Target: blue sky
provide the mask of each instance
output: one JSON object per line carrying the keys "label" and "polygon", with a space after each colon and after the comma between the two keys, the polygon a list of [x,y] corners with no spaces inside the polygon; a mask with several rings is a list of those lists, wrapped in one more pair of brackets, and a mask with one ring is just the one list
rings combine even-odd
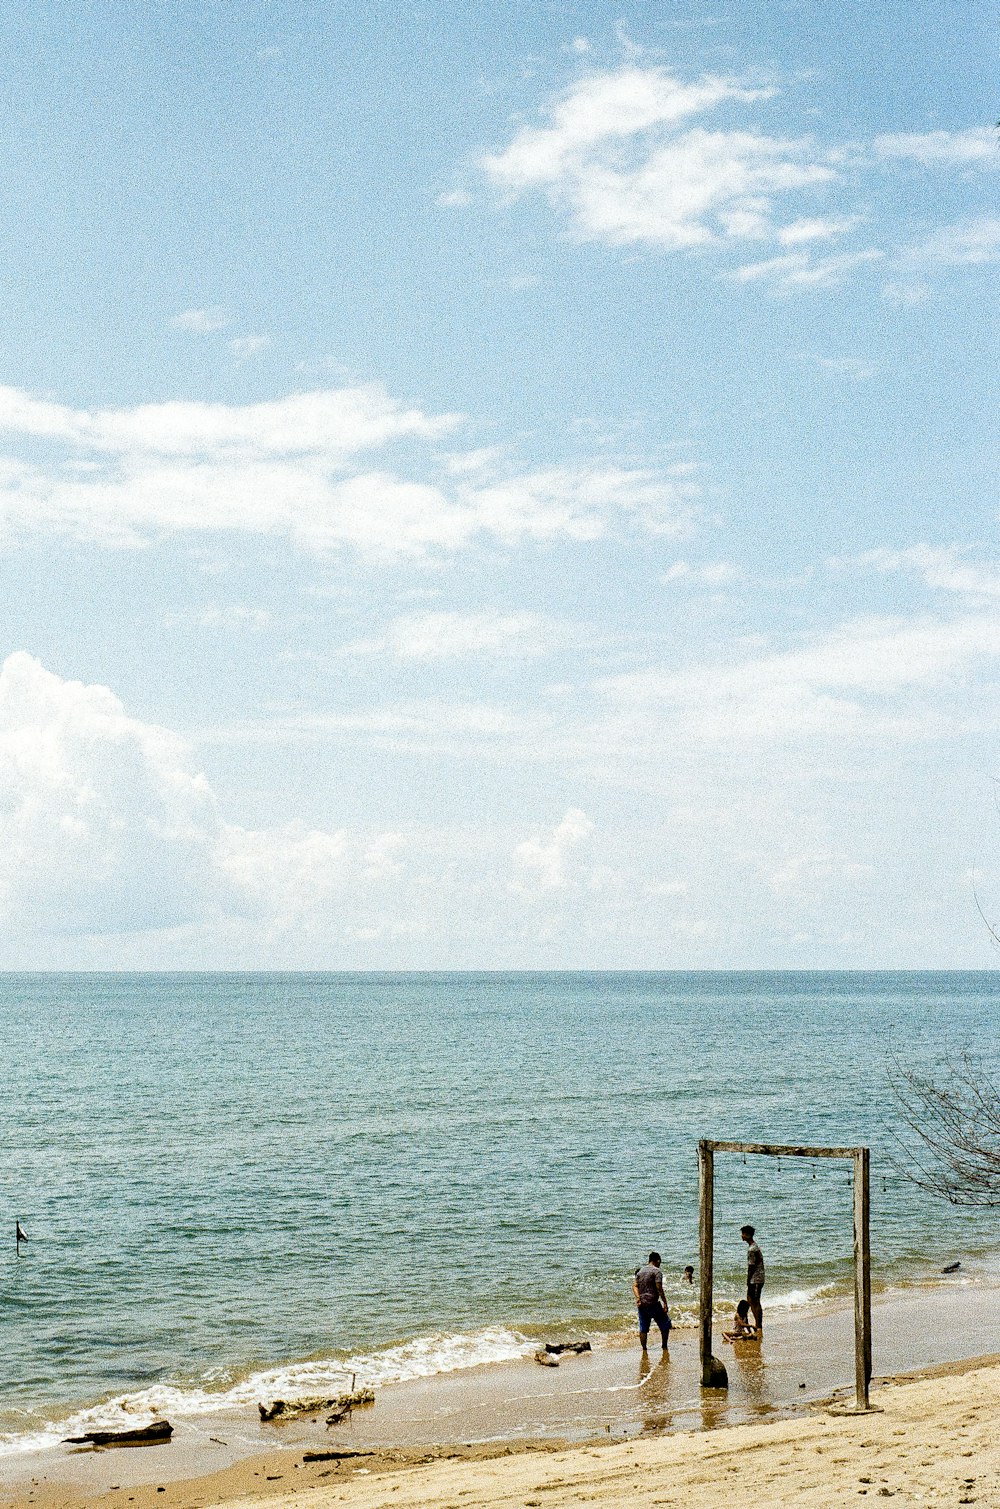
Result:
{"label": "blue sky", "polygon": [[460,5],[358,7],[275,3],[3,7],[8,125],[0,165],[4,318],[0,332],[0,967],[989,967],[993,946],[975,904],[1000,919],[1000,827],[995,800],[1000,574],[996,553],[996,280],[1000,239],[996,10],[962,4],[820,5]]}

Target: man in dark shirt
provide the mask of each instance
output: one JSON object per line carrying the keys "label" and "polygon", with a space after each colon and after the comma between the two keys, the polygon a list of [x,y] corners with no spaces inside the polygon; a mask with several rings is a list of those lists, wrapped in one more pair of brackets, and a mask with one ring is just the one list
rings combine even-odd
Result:
{"label": "man in dark shirt", "polygon": [[755,1228],[748,1224],[741,1227],[741,1237],[748,1245],[747,1299],[753,1316],[757,1335],[762,1337],[763,1323],[761,1296],[765,1280],[765,1270],[762,1252],[755,1239]]}
{"label": "man in dark shirt", "polygon": [[663,1350],[667,1350],[671,1325],[663,1285],[660,1255],[654,1251],[649,1254],[648,1262],[636,1270],[632,1286],[637,1305],[640,1341],[643,1352],[647,1351],[647,1338],[651,1324],[655,1322],[661,1334]]}

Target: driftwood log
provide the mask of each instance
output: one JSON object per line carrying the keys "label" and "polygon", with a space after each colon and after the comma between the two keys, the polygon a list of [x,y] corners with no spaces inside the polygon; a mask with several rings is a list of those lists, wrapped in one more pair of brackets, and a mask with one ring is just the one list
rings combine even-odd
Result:
{"label": "driftwood log", "polygon": [[534,1354],[534,1360],[541,1365],[549,1367],[558,1367],[559,1363],[558,1358],[547,1351],[548,1350],[541,1349]]}
{"label": "driftwood log", "polygon": [[312,1396],[289,1400],[277,1399],[268,1404],[260,1403],[258,1407],[261,1420],[265,1422],[278,1422],[306,1414],[316,1414],[326,1411],[333,1411],[333,1424],[355,1405],[374,1404],[374,1389],[363,1388],[333,1396]]}
{"label": "driftwood log", "polygon": [[65,1438],[65,1444],[86,1444],[100,1447],[111,1446],[138,1446],[168,1442],[172,1438],[173,1428],[169,1421],[164,1420],[154,1422],[144,1427],[137,1427],[121,1430],[95,1430],[76,1437]]}
{"label": "driftwood log", "polygon": [[547,1354],[560,1355],[566,1353],[573,1353],[578,1354],[592,1350],[591,1342],[588,1340],[556,1343],[547,1342],[544,1347]]}
{"label": "driftwood log", "polygon": [[371,1450],[359,1449],[339,1448],[341,1449],[324,1449],[303,1452],[303,1462],[338,1461],[353,1458],[369,1456],[373,1454]]}

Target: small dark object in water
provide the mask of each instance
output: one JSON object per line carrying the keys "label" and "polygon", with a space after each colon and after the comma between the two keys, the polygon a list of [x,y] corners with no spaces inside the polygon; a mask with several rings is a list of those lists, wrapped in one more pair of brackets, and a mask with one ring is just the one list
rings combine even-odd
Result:
{"label": "small dark object in water", "polygon": [[303,1455],[303,1462],[337,1461],[352,1458],[368,1456],[373,1454],[370,1450],[360,1449],[339,1448],[313,1451],[306,1451]]}
{"label": "small dark object in water", "polygon": [[173,1427],[167,1420],[153,1422],[148,1426],[116,1431],[103,1431],[97,1430],[75,1437],[65,1438],[65,1444],[88,1444],[96,1447],[111,1446],[135,1446],[167,1442],[172,1438]]}
{"label": "small dark object in water", "polygon": [[558,1343],[546,1342],[545,1351],[550,1354],[579,1353],[592,1351],[591,1343],[589,1340]]}
{"label": "small dark object in water", "polygon": [[961,1267],[960,1261],[956,1261],[942,1268],[942,1274],[950,1274],[959,1271]]}

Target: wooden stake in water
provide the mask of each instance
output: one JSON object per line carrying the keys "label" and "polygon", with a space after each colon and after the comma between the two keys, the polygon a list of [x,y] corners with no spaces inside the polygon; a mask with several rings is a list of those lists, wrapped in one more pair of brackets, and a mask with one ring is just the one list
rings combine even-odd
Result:
{"label": "wooden stake in water", "polygon": [[27,1234],[24,1230],[19,1218],[15,1223],[15,1238],[16,1256],[20,1256],[20,1242],[28,1240]]}

